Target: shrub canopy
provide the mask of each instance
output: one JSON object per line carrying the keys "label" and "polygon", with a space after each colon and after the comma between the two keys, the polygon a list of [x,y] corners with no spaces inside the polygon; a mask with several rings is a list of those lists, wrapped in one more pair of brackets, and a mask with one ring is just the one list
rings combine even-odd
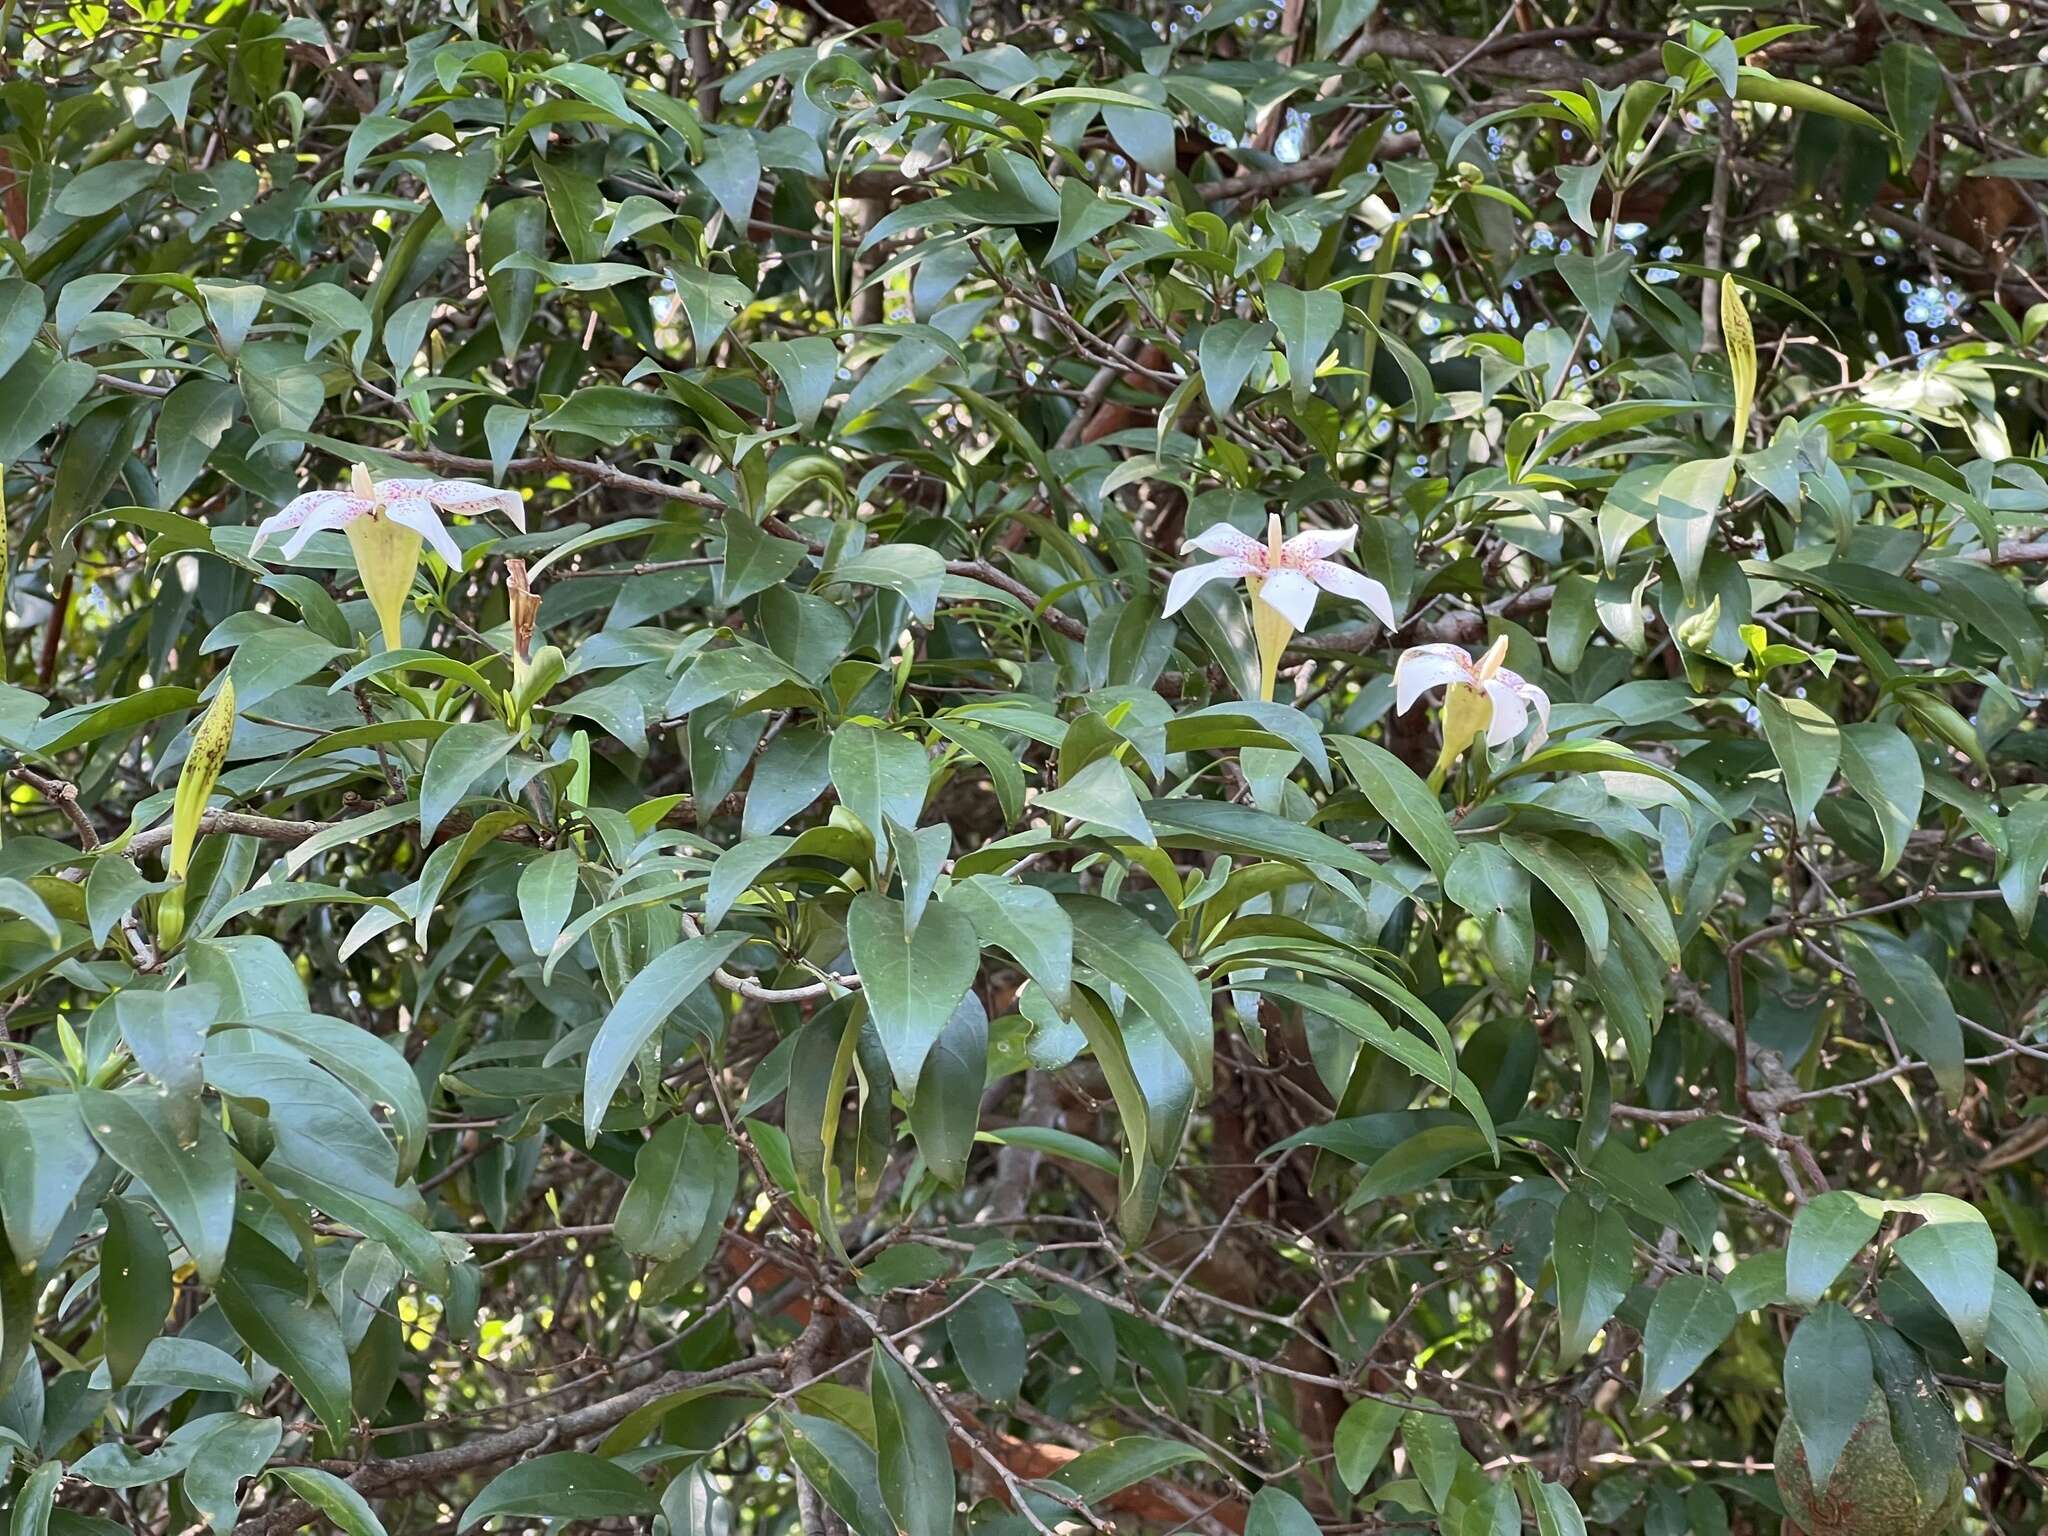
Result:
{"label": "shrub canopy", "polygon": [[2021,9],[1902,0],[1766,14],[1544,3],[1050,5],[933,0],[22,7],[0,5],[0,452],[7,514],[0,913],[0,1481],[15,1536],[538,1528],[926,1536],[1087,1530],[1729,1533],[2030,1532],[2048,1523],[2034,1452],[2048,1406],[2040,1113],[2048,964],[2042,392],[2042,33]]}

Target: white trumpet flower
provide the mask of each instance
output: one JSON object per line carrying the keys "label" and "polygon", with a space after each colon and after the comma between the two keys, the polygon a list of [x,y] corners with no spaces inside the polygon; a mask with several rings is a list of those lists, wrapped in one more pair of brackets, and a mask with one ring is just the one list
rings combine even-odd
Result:
{"label": "white trumpet flower", "polygon": [[293,530],[280,551],[287,561],[297,556],[316,532],[338,529],[347,534],[366,590],[380,620],[387,650],[399,647],[399,624],[424,540],[455,569],[462,565],[462,553],[440,518],[442,512],[475,516],[496,509],[524,531],[525,507],[519,494],[467,480],[397,479],[373,482],[365,466],[353,465],[349,490],[315,490],[300,495],[259,525],[249,551],[253,555],[272,534]]}
{"label": "white trumpet flower", "polygon": [[1290,637],[1310,624],[1319,591],[1361,602],[1390,630],[1398,625],[1389,593],[1384,584],[1329,557],[1353,547],[1358,529],[1308,530],[1283,540],[1279,515],[1269,515],[1267,542],[1262,543],[1225,524],[1215,524],[1182,546],[1219,557],[1175,572],[1170,581],[1163,613],[1169,616],[1187,604],[1205,586],[1216,580],[1244,580],[1252,597],[1253,619],[1262,665],[1262,698],[1272,700],[1278,663]]}
{"label": "white trumpet flower", "polygon": [[1451,764],[1482,731],[1489,747],[1513,742],[1527,728],[1532,709],[1538,722],[1523,755],[1533,754],[1547,738],[1551,703],[1545,691],[1503,665],[1508,642],[1503,635],[1479,659],[1454,644],[1437,643],[1408,648],[1395,666],[1396,712],[1405,713],[1426,693],[1440,686],[1448,687],[1443,716],[1443,746],[1431,782],[1440,783]]}

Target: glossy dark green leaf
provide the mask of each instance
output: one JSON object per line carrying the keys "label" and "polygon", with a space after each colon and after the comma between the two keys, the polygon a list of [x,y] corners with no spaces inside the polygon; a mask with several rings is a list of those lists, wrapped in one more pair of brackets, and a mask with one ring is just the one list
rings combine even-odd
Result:
{"label": "glossy dark green leaf", "polygon": [[715,935],[687,940],[664,951],[632,979],[606,1015],[588,1049],[583,1080],[583,1118],[586,1135],[593,1139],[630,1064],[692,994],[698,990],[743,941],[744,935]]}
{"label": "glossy dark green leaf", "polygon": [[946,1536],[952,1530],[956,1489],[946,1425],[904,1368],[878,1348],[870,1371],[870,1397],[874,1415],[876,1458],[882,1499],[901,1536]]}
{"label": "glossy dark green leaf", "polygon": [[564,1451],[545,1454],[517,1463],[495,1476],[463,1510],[457,1529],[462,1532],[499,1516],[572,1521],[646,1517],[657,1513],[658,1503],[644,1482],[613,1460],[578,1452]]}
{"label": "glossy dark green leaf", "polygon": [[1552,1251],[1558,1298],[1560,1360],[1571,1363],[1581,1357],[1614,1313],[1631,1285],[1634,1269],[1633,1238],[1627,1222],[1613,1202],[1597,1205],[1584,1194],[1576,1191],[1567,1195],[1558,1209]]}
{"label": "glossy dark green leaf", "polygon": [[1645,1407],[1661,1401],[1691,1376],[1732,1333],[1737,1317],[1736,1306],[1720,1283],[1701,1275],[1681,1274],[1667,1277],[1657,1291],[1643,1333],[1643,1377],[1638,1399]]}
{"label": "glossy dark green leaf", "polygon": [[101,1243],[100,1284],[106,1310],[105,1356],[114,1387],[125,1386],[163,1330],[173,1299],[173,1274],[168,1250],[157,1225],[140,1202],[113,1198],[104,1205],[107,1227]]}
{"label": "glossy dark green leaf", "polygon": [[1814,1486],[1825,1487],[1872,1394],[1874,1383],[1872,1357],[1860,1322],[1841,1305],[1825,1302],[1799,1323],[1785,1351],[1784,1377],[1786,1405],[1806,1453],[1808,1470]]}
{"label": "glossy dark green leaf", "polygon": [[282,1370],[329,1433],[340,1439],[353,1423],[350,1364],[338,1320],[322,1294],[309,1299],[307,1277],[301,1265],[250,1228],[238,1226],[216,1292],[222,1311],[235,1331],[249,1347]]}
{"label": "glossy dark green leaf", "polygon": [[9,1247],[19,1263],[40,1263],[100,1159],[100,1149],[82,1117],[83,1100],[66,1092],[0,1102],[0,1218]]}
{"label": "glossy dark green leaf", "polygon": [[220,1277],[234,1226],[236,1178],[230,1147],[217,1121],[203,1115],[196,1123],[191,1142],[180,1141],[165,1102],[151,1089],[116,1092],[88,1089],[79,1095],[79,1108],[94,1138],[113,1160],[144,1184],[187,1249],[201,1277],[211,1283]]}
{"label": "glossy dark green leaf", "polygon": [[657,1260],[673,1259],[696,1243],[709,1225],[722,1219],[724,1212],[716,1197],[738,1177],[738,1151],[723,1128],[677,1116],[666,1121],[638,1151],[633,1178],[616,1214],[615,1236],[629,1253]]}
{"label": "glossy dark green leaf", "polygon": [[971,921],[942,904],[930,908],[914,934],[906,933],[902,903],[866,892],[855,898],[847,919],[848,942],[892,1074],[899,1089],[908,1084],[914,1097],[924,1064],[970,987],[979,965],[979,943]]}

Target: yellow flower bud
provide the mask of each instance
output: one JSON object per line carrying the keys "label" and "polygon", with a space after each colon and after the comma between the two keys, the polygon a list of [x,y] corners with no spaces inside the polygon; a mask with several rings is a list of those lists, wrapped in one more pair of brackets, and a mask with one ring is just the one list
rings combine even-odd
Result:
{"label": "yellow flower bud", "polygon": [[401,622],[419,560],[423,540],[418,533],[390,522],[380,511],[357,519],[347,525],[346,531],[366,593],[379,617],[385,648],[393,652],[402,646]]}
{"label": "yellow flower bud", "polygon": [[234,732],[236,713],[235,691],[231,678],[224,677],[216,696],[193,732],[190,750],[180,772],[174,796],[171,842],[167,858],[167,871],[173,879],[184,880],[206,806],[223,767]]}
{"label": "yellow flower bud", "polygon": [[1441,719],[1442,747],[1429,781],[1432,787],[1440,785],[1452,765],[1491,724],[1494,711],[1493,702],[1484,692],[1463,683],[1454,683],[1447,688]]}
{"label": "yellow flower bud", "polygon": [[1730,369],[1733,397],[1733,451],[1739,454],[1745,450],[1758,373],[1758,356],[1750,317],[1739,288],[1731,276],[1723,275],[1720,288],[1720,312],[1724,344]]}

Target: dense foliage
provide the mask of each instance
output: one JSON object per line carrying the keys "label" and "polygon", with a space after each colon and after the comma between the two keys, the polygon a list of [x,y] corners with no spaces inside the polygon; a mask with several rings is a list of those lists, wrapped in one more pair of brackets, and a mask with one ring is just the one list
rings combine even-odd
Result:
{"label": "dense foliage", "polygon": [[1769,14],[1569,0],[1073,5],[1001,0],[2,3],[0,18],[0,454],[6,511],[0,934],[0,1498],[15,1536],[538,1528],[925,1536],[1123,1529],[1857,1536],[2041,1531],[2048,1374],[2044,667],[2044,51],[2038,11],[1998,2],[1823,0]]}

